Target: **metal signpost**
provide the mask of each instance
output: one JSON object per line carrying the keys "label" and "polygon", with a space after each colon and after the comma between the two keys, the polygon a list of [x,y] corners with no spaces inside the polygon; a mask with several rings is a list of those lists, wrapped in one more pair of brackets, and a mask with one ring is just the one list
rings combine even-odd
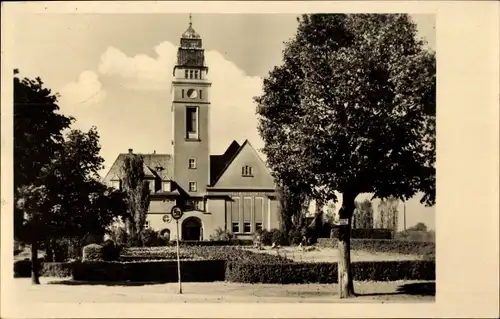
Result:
{"label": "metal signpost", "polygon": [[[170,214],[173,219],[175,219],[176,223],[177,233],[176,239],[177,253],[177,261],[179,289],[179,293],[182,294],[182,288],[181,277],[180,264],[179,233],[179,219],[183,216],[183,212],[182,209],[177,206],[174,206],[171,211]],[[164,221],[168,223],[170,220],[167,216],[166,218],[165,216]]]}

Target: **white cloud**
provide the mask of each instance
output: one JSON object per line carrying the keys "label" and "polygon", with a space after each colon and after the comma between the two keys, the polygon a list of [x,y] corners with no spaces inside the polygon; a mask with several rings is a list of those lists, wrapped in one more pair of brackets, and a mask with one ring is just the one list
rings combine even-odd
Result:
{"label": "white cloud", "polygon": [[106,96],[106,92],[102,89],[102,85],[96,73],[92,71],[83,71],[76,82],[71,82],[63,87],[60,91],[61,97],[59,102],[67,108],[71,108],[96,104],[103,100]]}
{"label": "white cloud", "polygon": [[[243,142],[247,137],[256,149],[263,146],[257,131],[257,122],[253,97],[261,93],[261,78],[248,76],[232,62],[227,60],[218,51],[206,51],[206,58],[209,69],[208,78],[213,82],[210,91],[211,103],[211,146],[213,154],[223,152],[233,139]],[[142,91],[161,91],[169,94],[170,83],[173,79],[173,67],[177,58],[177,47],[169,42],[164,42],[155,47],[156,57],[141,54],[134,56],[128,56],[115,47],[109,47],[102,55],[98,68],[100,75],[118,79],[125,88]]]}

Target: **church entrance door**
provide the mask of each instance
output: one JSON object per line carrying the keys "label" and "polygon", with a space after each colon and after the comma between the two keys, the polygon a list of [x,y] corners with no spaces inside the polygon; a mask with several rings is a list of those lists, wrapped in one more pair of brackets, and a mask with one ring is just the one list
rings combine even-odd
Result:
{"label": "church entrance door", "polygon": [[202,240],[202,224],[200,219],[196,217],[188,217],[182,224],[182,239],[185,240]]}

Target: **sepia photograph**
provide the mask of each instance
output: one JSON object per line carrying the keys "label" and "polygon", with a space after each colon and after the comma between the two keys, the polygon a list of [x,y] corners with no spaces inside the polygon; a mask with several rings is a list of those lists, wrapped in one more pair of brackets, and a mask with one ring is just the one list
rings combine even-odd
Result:
{"label": "sepia photograph", "polygon": [[436,237],[445,225],[436,223],[436,176],[437,84],[437,14],[396,12],[208,13],[188,9],[164,13],[76,13],[72,13],[24,13],[11,29],[10,58],[10,82],[12,86],[12,198],[9,202],[12,219],[12,263],[2,265],[12,270],[10,293],[19,306],[29,308],[31,303],[143,304],[148,303],[267,303],[319,303],[432,304],[436,303],[437,271]]}

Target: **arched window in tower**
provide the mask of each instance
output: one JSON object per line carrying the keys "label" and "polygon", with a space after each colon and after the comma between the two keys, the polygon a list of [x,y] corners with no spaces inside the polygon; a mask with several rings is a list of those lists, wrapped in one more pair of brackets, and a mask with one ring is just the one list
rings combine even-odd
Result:
{"label": "arched window in tower", "polygon": [[188,70],[185,70],[185,78],[188,79]]}
{"label": "arched window in tower", "polygon": [[190,70],[190,79],[193,79],[193,70]]}
{"label": "arched window in tower", "polygon": [[198,70],[195,70],[195,79],[198,79]]}

